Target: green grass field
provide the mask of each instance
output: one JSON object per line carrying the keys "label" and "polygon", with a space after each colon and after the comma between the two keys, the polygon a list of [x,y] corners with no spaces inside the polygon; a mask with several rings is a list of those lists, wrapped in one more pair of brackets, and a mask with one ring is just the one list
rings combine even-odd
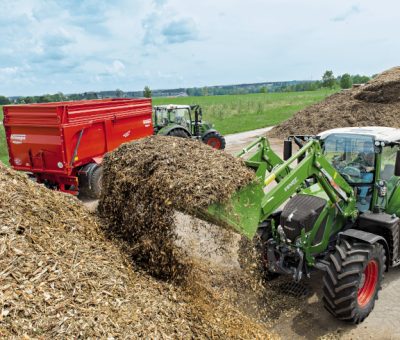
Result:
{"label": "green grass field", "polygon": [[215,96],[195,97],[161,98],[153,98],[153,105],[170,104],[199,104],[203,109],[203,119],[214,123],[216,129],[223,134],[228,134],[252,130],[255,129],[275,125],[291,117],[296,112],[312,104],[320,101],[335,91],[325,90],[302,92],[278,93],[256,94]]}

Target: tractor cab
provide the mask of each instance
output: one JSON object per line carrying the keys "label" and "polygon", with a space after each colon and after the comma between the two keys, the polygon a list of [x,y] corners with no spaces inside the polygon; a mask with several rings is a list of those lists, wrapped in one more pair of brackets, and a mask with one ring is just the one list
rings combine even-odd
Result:
{"label": "tractor cab", "polygon": [[383,210],[387,210],[387,202],[393,193],[399,178],[395,175],[396,161],[400,143],[400,130],[394,128],[378,127],[367,127],[357,128],[342,128],[325,131],[318,136],[320,138],[323,151],[325,157],[331,164],[354,189],[357,200],[357,207],[360,212],[371,210],[378,207]]}
{"label": "tractor cab", "polygon": [[200,140],[216,149],[225,149],[225,139],[219,132],[213,129],[213,125],[202,120],[202,108],[198,105],[180,105],[170,104],[168,105],[164,105],[154,106],[154,117],[153,122],[155,134],[164,135],[187,138],[192,138]]}
{"label": "tractor cab", "polygon": [[187,130],[192,131],[192,126],[191,107],[187,105],[163,105],[159,106],[154,106],[154,127],[156,130],[156,132],[165,127],[171,124],[175,124],[180,125],[186,128]]}

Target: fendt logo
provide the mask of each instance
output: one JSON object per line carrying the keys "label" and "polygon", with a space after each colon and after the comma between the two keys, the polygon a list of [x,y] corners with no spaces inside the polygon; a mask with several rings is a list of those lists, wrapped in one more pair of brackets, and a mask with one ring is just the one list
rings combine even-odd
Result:
{"label": "fendt logo", "polygon": [[293,179],[284,189],[285,193],[286,192],[294,186],[298,181],[297,177]]}

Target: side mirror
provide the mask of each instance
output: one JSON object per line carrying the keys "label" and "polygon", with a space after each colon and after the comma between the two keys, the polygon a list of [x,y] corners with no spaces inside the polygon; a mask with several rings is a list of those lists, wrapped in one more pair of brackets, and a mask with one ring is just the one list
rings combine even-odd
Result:
{"label": "side mirror", "polygon": [[287,161],[292,155],[292,141],[290,140],[285,140],[284,143],[283,157],[284,161]]}
{"label": "side mirror", "polygon": [[394,174],[399,177],[400,175],[400,150],[398,151],[397,152],[396,157],[395,170]]}

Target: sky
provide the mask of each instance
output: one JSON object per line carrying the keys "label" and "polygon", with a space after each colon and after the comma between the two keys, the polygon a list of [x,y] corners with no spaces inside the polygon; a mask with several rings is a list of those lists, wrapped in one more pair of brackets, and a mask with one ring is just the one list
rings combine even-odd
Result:
{"label": "sky", "polygon": [[37,95],[56,92],[71,93],[120,89],[124,91],[141,90],[147,85],[154,89],[219,85],[288,80],[319,80],[326,69],[333,70],[335,75],[346,73],[372,75],[399,64],[400,48],[400,2],[393,0],[290,0],[114,0],[110,1],[92,0],[0,0],[0,95]]}

